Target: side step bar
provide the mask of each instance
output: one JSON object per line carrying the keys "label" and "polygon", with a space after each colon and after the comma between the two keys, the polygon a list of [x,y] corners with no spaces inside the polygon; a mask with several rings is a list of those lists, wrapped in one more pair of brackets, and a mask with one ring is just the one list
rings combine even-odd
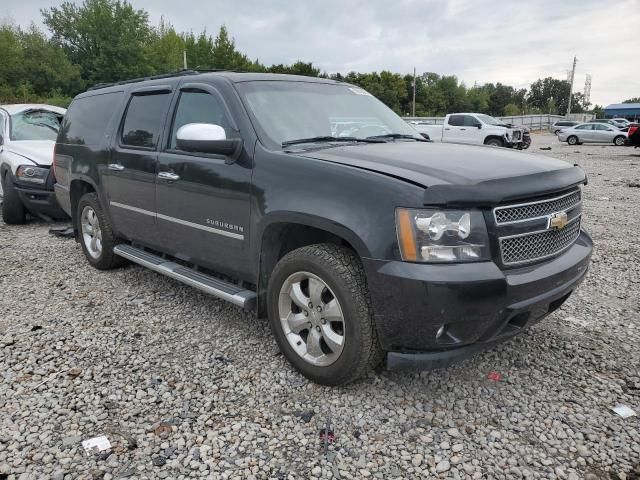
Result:
{"label": "side step bar", "polygon": [[114,247],[114,253],[131,261],[164,275],[201,290],[209,294],[227,301],[248,310],[255,310],[256,300],[256,293],[187,267],[167,260],[163,258],[127,244],[120,244]]}

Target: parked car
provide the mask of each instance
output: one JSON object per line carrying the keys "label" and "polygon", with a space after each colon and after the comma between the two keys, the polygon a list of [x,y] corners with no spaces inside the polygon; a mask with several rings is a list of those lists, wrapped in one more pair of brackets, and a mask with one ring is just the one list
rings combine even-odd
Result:
{"label": "parked car", "polygon": [[624,128],[628,125],[625,124],[620,122],[613,119],[593,119],[588,122],[591,123],[596,123],[607,124],[615,127],[619,129]]}
{"label": "parked car", "polygon": [[[306,377],[321,384],[338,385],[360,377],[385,359],[388,368],[444,366],[516,334],[558,309],[585,278],[593,243],[582,227],[581,185],[587,181],[582,169],[559,160],[503,150],[428,142],[390,109],[361,88],[341,82],[300,76],[225,72],[187,72],[97,88],[76,96],[66,115],[56,143],[56,194],[70,216],[88,263],[101,270],[116,268],[126,259],[266,317],[285,358]],[[335,124],[346,120],[364,125],[342,137],[331,136]]]}
{"label": "parked car", "polygon": [[561,130],[558,134],[558,139],[571,145],[586,143],[613,143],[618,146],[622,146],[626,144],[627,140],[627,133],[620,130],[614,126],[607,124],[596,122],[583,123],[571,128]]}
{"label": "parked car", "polygon": [[631,122],[625,118],[612,118],[611,120],[625,127],[629,127],[632,122]]}
{"label": "parked car", "polygon": [[640,148],[640,124],[636,123],[631,123],[629,127],[628,134],[628,143],[636,148]]}
{"label": "parked car", "polygon": [[2,202],[2,217],[6,224],[20,224],[26,221],[27,213],[49,219],[61,219],[68,218],[58,204],[53,190],[54,178],[50,168],[53,158],[53,149],[65,109],[50,105],[30,104],[0,105],[0,198]]}
{"label": "parked car", "polygon": [[522,128],[510,126],[499,120],[488,115],[475,113],[460,113],[446,115],[443,125],[413,124],[413,126],[418,132],[427,134],[431,140],[435,142],[498,146],[499,147],[520,148],[522,143],[524,132]]}
{"label": "parked car", "polygon": [[550,131],[557,135],[560,130],[568,128],[573,127],[580,124],[581,122],[576,121],[564,120],[559,120],[554,123],[550,126]]}

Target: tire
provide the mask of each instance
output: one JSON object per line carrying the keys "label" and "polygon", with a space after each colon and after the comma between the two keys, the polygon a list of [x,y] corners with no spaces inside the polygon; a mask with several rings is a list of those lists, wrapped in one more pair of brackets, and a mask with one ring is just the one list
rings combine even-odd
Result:
{"label": "tire", "polygon": [[576,136],[572,135],[567,138],[567,143],[570,145],[577,145],[579,144],[578,139]]}
{"label": "tire", "polygon": [[[101,206],[97,195],[94,191],[84,195],[80,200],[77,207],[77,226],[79,233],[79,240],[86,258],[92,266],[100,270],[108,270],[119,267],[126,263],[125,259],[114,254],[113,249],[119,242]],[[95,238],[95,243],[91,242]]]}
{"label": "tire", "polygon": [[621,135],[614,138],[614,145],[619,146],[624,146],[626,142],[626,138],[623,136]]}
{"label": "tire", "polygon": [[559,129],[557,130],[556,131],[555,129],[554,134],[557,136],[560,131]]}
{"label": "tire", "polygon": [[[381,362],[383,353],[378,342],[364,270],[360,261],[352,250],[332,244],[318,244],[300,248],[285,255],[277,264],[269,281],[267,296],[269,320],[272,331],[283,354],[296,370],[315,383],[332,386],[345,384],[364,376]],[[328,322],[324,315],[341,320]],[[342,340],[339,347],[335,339]]]}
{"label": "tire", "polygon": [[13,225],[24,224],[26,221],[26,217],[27,211],[20,198],[8,173],[6,173],[2,179],[3,185],[2,212],[3,221],[7,224]]}
{"label": "tire", "polygon": [[491,138],[485,141],[485,145],[497,147],[502,147],[504,146],[504,142],[500,139],[496,138]]}

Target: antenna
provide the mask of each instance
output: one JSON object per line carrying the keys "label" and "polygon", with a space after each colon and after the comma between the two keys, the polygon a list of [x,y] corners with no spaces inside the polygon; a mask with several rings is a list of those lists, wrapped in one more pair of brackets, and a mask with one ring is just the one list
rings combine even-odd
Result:
{"label": "antenna", "polygon": [[586,77],[584,89],[584,102],[587,106],[590,102],[590,96],[592,80],[592,75],[587,73]]}
{"label": "antenna", "polygon": [[574,81],[577,58],[578,57],[574,56],[572,69],[571,71],[570,78],[568,82],[570,87],[569,92],[568,105],[566,114],[567,116],[571,113],[572,99],[573,85]]}

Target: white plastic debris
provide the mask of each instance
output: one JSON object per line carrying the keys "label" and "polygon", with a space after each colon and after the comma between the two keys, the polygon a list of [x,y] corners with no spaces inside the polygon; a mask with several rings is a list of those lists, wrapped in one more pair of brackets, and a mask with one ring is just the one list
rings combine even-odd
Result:
{"label": "white plastic debris", "polygon": [[625,405],[621,404],[619,404],[612,408],[613,411],[623,418],[628,418],[636,415],[636,412],[629,407]]}
{"label": "white plastic debris", "polygon": [[87,455],[93,455],[102,452],[111,448],[110,442],[106,436],[100,436],[92,438],[83,441],[82,445]]}

